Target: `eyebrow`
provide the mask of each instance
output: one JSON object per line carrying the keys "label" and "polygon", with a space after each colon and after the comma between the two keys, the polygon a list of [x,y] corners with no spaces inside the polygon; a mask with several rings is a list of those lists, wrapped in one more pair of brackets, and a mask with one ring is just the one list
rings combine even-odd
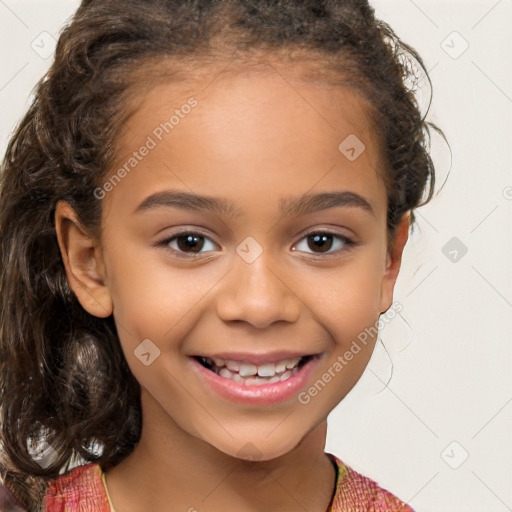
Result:
{"label": "eyebrow", "polygon": [[[204,211],[231,218],[239,218],[244,216],[244,211],[236,206],[227,199],[211,196],[200,195],[193,193],[175,190],[167,190],[150,195],[139,204],[134,213],[165,208],[179,208],[192,211]],[[335,191],[313,194],[307,193],[297,197],[292,196],[283,198],[279,202],[279,213],[285,217],[305,215],[330,208],[339,207],[356,208],[375,216],[375,212],[369,202],[359,194],[349,191]]]}

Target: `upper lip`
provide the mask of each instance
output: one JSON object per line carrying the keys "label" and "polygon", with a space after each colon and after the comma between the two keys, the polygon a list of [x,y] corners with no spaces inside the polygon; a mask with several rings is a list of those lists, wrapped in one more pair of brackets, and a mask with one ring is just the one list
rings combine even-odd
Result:
{"label": "upper lip", "polygon": [[221,352],[214,354],[199,354],[193,357],[201,357],[215,359],[221,359],[229,361],[236,361],[242,363],[249,363],[257,365],[262,365],[262,364],[279,362],[285,360],[313,356],[318,355],[313,353],[306,354],[306,353],[294,351],[275,351],[277,352],[265,353],[233,352]]}

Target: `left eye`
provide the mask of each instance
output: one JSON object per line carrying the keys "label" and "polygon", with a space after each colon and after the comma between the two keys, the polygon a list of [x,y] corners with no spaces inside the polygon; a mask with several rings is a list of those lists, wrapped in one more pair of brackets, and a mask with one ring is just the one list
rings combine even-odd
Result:
{"label": "left eye", "polygon": [[[317,252],[313,251],[313,253],[321,256],[325,254],[329,255],[332,253],[350,249],[356,243],[345,236],[328,232],[315,232],[307,235],[300,241],[305,240],[305,245],[313,249],[321,249]],[[336,239],[341,242],[341,245],[338,241],[338,249],[327,253],[335,244],[329,241],[332,239]],[[322,250],[322,248],[326,248],[326,250]],[[299,247],[300,243],[296,245]]]}

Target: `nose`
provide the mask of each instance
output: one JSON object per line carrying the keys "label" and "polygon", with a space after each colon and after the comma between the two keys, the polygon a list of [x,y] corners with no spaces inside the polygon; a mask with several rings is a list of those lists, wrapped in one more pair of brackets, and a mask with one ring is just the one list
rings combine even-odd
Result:
{"label": "nose", "polygon": [[289,275],[282,271],[265,258],[264,253],[252,263],[248,263],[241,258],[235,258],[234,267],[227,275],[223,281],[217,296],[217,314],[224,322],[235,321],[240,321],[248,323],[257,328],[262,329],[267,327],[275,322],[283,321],[293,323],[297,321],[300,315],[301,301],[292,288]]}

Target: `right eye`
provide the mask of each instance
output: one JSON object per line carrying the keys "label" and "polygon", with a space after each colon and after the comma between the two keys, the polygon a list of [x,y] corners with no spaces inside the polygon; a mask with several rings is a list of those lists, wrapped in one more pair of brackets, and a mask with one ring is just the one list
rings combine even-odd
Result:
{"label": "right eye", "polygon": [[[191,258],[195,254],[202,254],[201,249],[209,243],[205,242],[209,240],[215,251],[215,246],[205,234],[198,232],[187,230],[189,231],[181,231],[172,235],[171,237],[166,237],[155,245],[169,249],[178,257],[185,258]],[[202,251],[206,253],[211,251]],[[187,257],[183,255],[187,253]]]}

